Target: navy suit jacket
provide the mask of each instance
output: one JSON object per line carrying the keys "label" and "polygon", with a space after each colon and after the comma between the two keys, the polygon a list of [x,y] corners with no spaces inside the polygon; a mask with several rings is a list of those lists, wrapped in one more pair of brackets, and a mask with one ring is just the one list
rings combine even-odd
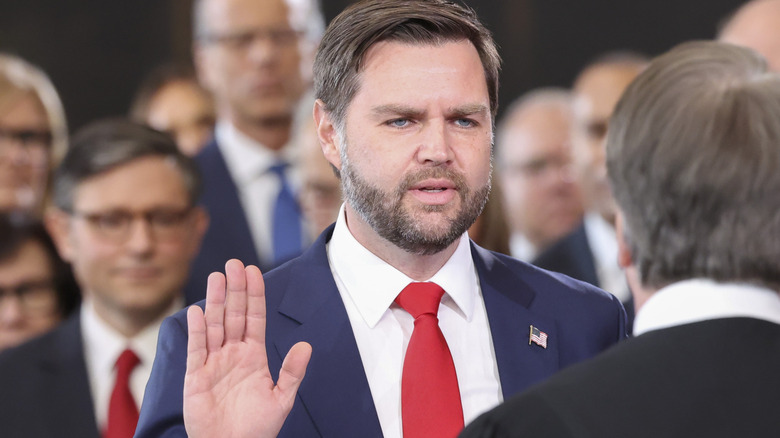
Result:
{"label": "navy suit jacket", "polygon": [[203,190],[200,203],[210,215],[210,224],[203,238],[200,251],[192,263],[188,282],[185,288],[185,298],[188,305],[205,298],[205,286],[208,275],[215,271],[224,271],[225,263],[232,258],[237,258],[248,264],[257,266],[265,271],[269,267],[261,265],[251,234],[248,222],[239,197],[238,190],[230,174],[223,156],[218,147],[216,141],[211,141],[195,158],[200,168],[203,184]]}
{"label": "navy suit jacket", "polygon": [[[325,245],[333,230],[332,225],[302,256],[265,275],[267,310],[267,343],[269,367],[275,380],[284,357],[295,342],[306,341],[313,346],[313,354],[293,407],[280,433],[279,437],[381,437],[382,433],[351,325],[328,263]],[[485,250],[472,244],[472,252],[487,312],[503,395],[507,398],[548,377],[560,369],[593,356],[625,338],[625,313],[619,301],[611,295],[586,284],[561,275],[547,272],[512,258]],[[153,370],[147,387],[136,437],[185,437],[182,410],[187,336],[186,313],[180,312],[163,323]],[[530,324],[549,334],[547,349],[528,343]]]}
{"label": "navy suit jacket", "polygon": [[0,353],[0,436],[34,438],[67,437],[100,438],[100,434],[97,427],[86,368],[78,312],[55,330],[19,346]]}
{"label": "navy suit jacket", "polygon": [[584,222],[581,222],[579,226],[538,255],[532,262],[535,265],[548,270],[565,274],[571,277],[591,284],[598,287],[600,286],[594,257],[588,240]]}

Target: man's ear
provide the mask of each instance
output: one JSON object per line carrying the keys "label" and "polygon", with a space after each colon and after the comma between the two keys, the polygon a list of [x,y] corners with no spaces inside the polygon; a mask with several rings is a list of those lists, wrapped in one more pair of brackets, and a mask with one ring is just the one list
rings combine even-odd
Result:
{"label": "man's ear", "polygon": [[61,258],[68,262],[72,262],[72,259],[74,250],[70,236],[70,228],[71,224],[70,217],[67,213],[57,208],[53,207],[48,209],[44,217],[44,223],[45,227],[53,241]]}
{"label": "man's ear", "polygon": [[341,169],[341,163],[340,148],[343,143],[339,137],[339,135],[331,115],[325,108],[325,104],[319,98],[314,103],[313,114],[317,133],[323,153],[328,162],[340,171]]}
{"label": "man's ear", "polygon": [[615,225],[618,248],[618,263],[621,268],[625,269],[633,265],[633,256],[629,242],[629,238],[626,234],[625,219],[622,210],[618,209],[615,220]]}

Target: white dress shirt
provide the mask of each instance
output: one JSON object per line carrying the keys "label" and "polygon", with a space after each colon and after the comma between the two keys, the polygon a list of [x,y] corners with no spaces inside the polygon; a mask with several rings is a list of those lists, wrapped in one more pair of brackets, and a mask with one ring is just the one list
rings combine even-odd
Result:
{"label": "white dress shirt", "polygon": [[298,167],[295,147],[290,143],[279,151],[273,151],[240,132],[230,122],[220,121],[216,125],[215,136],[229,172],[237,188],[240,202],[245,213],[255,247],[262,264],[269,265],[273,260],[272,235],[272,219],[274,203],[280,189],[278,177],[268,169],[278,161],[283,160],[291,164],[284,171],[292,190],[297,193],[300,187],[301,176]]}
{"label": "white dress shirt", "polygon": [[81,305],[80,321],[84,346],[85,359],[95,415],[99,430],[104,431],[107,422],[109,402],[116,378],[115,364],[119,356],[125,349],[131,348],[141,361],[132,371],[129,384],[131,392],[140,410],[147,381],[150,375],[156,351],[158,332],[163,319],[181,309],[184,304],[183,298],[175,301],[165,314],[134,337],[129,339],[116,331],[98,316],[91,301],[87,299]]}
{"label": "white dress shirt", "polygon": [[618,262],[618,246],[615,228],[600,215],[595,213],[587,213],[584,219],[585,232],[593,255],[599,281],[599,288],[611,293],[624,303],[630,298],[630,291],[623,271]]}
{"label": "white dress shirt", "polygon": [[531,263],[530,262],[538,255],[538,250],[522,233],[514,232],[510,235],[510,239],[509,243],[511,256],[519,260]]}
{"label": "white dress shirt", "polygon": [[[332,237],[327,247],[328,259],[351,324],[382,429],[384,438],[402,438],[401,407],[401,381],[404,355],[414,326],[414,319],[394,302],[395,297],[413,280],[386,263],[360,244],[348,230],[342,205]],[[440,327],[452,353],[460,390],[465,423],[501,402],[502,398],[497,365],[485,308],[478,279],[471,255],[468,236],[464,233],[454,254],[430,280],[446,290],[439,309]]]}
{"label": "white dress shirt", "polygon": [[780,294],[776,291],[749,284],[727,283],[720,283],[707,279],[693,279],[674,283],[655,292],[640,309],[636,316],[634,326],[634,336],[651,331],[691,323],[715,319],[735,317],[748,317],[780,324]]}

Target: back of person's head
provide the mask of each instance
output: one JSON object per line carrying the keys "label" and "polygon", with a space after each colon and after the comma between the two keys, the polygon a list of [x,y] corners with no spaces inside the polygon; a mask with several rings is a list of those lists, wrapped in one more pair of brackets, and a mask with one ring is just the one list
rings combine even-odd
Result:
{"label": "back of person's head", "polygon": [[627,89],[616,108],[610,124],[607,157],[611,187],[625,217],[627,239],[643,285],[656,288],[689,278],[707,278],[723,282],[750,282],[780,288],[780,128],[780,75],[768,72],[766,62],[752,50],[718,42],[694,42],[681,45],[656,59]]}
{"label": "back of person's head", "polygon": [[156,156],[164,157],[180,170],[188,193],[190,205],[195,205],[200,195],[201,185],[199,173],[196,165],[192,159],[182,154],[173,139],[168,135],[141,124],[123,119],[107,119],[95,122],[80,130],[73,138],[69,150],[55,174],[53,201],[56,207],[67,212],[72,212],[74,193],[79,184],[83,181],[143,157]]}
{"label": "back of person's head", "polygon": [[484,69],[492,113],[494,117],[498,106],[498,74],[500,66],[500,58],[489,31],[480,23],[474,11],[464,6],[445,0],[365,0],[349,6],[331,22],[323,38],[315,59],[314,76],[315,96],[324,102],[325,108],[332,116],[337,126],[342,127],[347,107],[359,88],[359,77],[366,54],[374,44],[384,41],[389,41],[412,45],[437,45],[445,42],[467,40],[474,44]]}

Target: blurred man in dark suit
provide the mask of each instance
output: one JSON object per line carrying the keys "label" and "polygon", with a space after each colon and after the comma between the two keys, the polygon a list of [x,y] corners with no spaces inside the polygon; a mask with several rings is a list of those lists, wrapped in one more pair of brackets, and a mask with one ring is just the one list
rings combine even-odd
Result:
{"label": "blurred man in dark suit", "polygon": [[622,271],[616,262],[617,252],[617,242],[614,229],[615,203],[607,181],[605,154],[605,143],[610,117],[620,96],[628,85],[646,65],[647,60],[639,55],[623,52],[605,54],[583,69],[575,81],[573,91],[575,97],[572,139],[573,166],[575,175],[582,190],[585,213],[584,220],[570,233],[554,243],[532,261],[535,265],[571,276],[577,279],[591,283],[611,293],[623,302],[631,320],[633,313],[629,290]]}
{"label": "blurred man in dark suit", "polygon": [[52,332],[0,354],[0,422],[3,436],[39,438],[57,436],[96,438],[128,438],[132,436],[138,417],[138,411],[153,362],[159,326],[163,319],[183,306],[182,288],[187,278],[189,264],[196,252],[207,222],[204,212],[195,205],[200,187],[195,162],[180,153],[172,137],[138,124],[119,120],[107,120],[90,125],[77,134],[55,176],[54,203],[56,208],[46,214],[46,222],[62,257],[71,264],[84,299],[79,311]]}
{"label": "blurred man in dark suit", "polygon": [[194,59],[200,81],[212,94],[216,105],[217,121],[214,140],[205,147],[196,158],[203,176],[204,190],[201,201],[212,219],[201,250],[193,265],[186,293],[189,303],[205,298],[204,285],[209,272],[223,269],[227,259],[238,258],[267,270],[299,255],[310,242],[296,197],[300,189],[301,179],[292,133],[295,110],[300,99],[311,83],[313,53],[325,27],[316,0],[199,0],[194,3]]}

